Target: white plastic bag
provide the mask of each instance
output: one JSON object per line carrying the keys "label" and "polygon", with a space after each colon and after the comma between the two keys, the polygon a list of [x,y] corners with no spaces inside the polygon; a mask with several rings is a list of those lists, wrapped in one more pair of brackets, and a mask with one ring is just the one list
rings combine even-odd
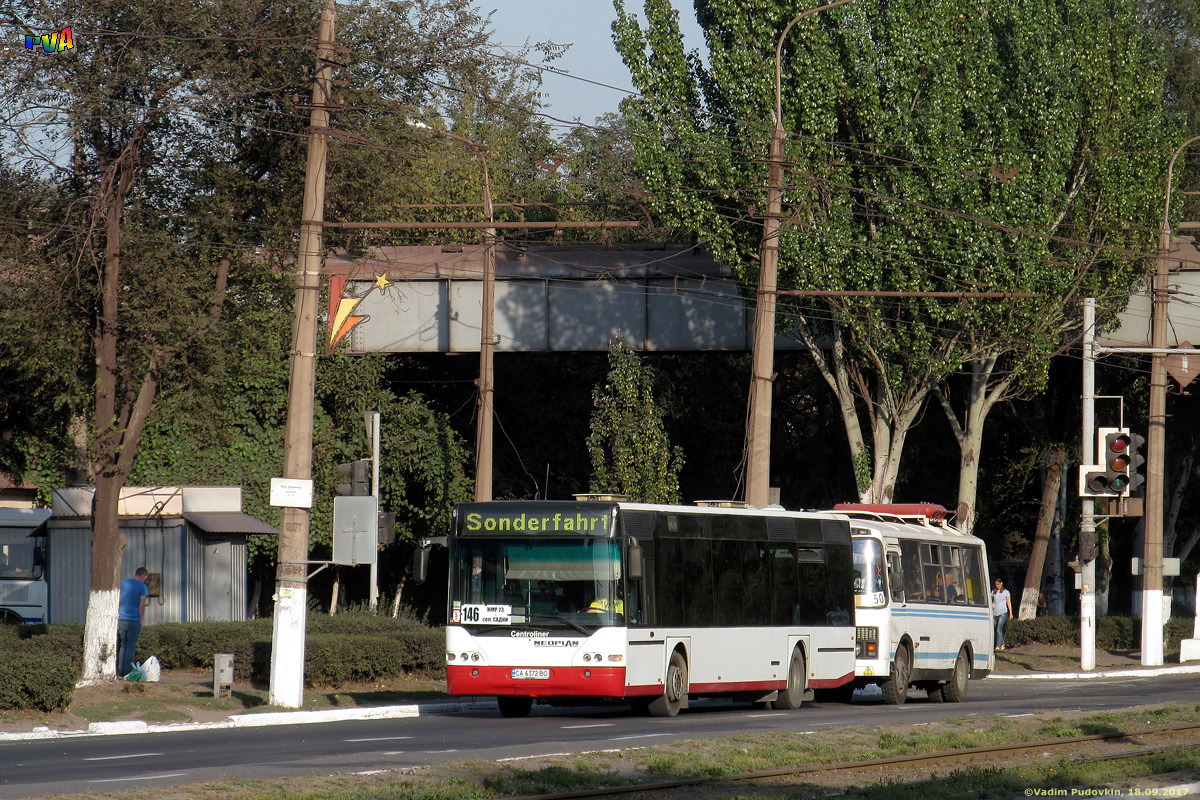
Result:
{"label": "white plastic bag", "polygon": [[160,681],[161,675],[161,668],[160,663],[156,656],[151,656],[141,665],[142,681],[153,682]]}

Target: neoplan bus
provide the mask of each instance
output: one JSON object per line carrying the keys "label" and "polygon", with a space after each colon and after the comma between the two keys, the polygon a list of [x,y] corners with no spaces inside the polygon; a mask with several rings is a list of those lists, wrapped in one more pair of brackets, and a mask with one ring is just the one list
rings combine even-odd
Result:
{"label": "neoplan bus", "polygon": [[[834,514],[609,502],[512,501],[458,505],[448,539],[447,685],[451,695],[494,695],[503,716],[527,715],[534,701],[561,704],[624,703],[658,716],[674,716],[696,696],[722,697],[797,709],[812,689],[840,687],[853,679],[855,666],[850,526],[846,517]],[[418,554],[418,579],[428,558],[428,549]]]}
{"label": "neoplan bus", "polygon": [[830,694],[848,700],[854,688],[878,683],[888,704],[904,704],[911,686],[925,691],[932,702],[958,702],[966,699],[969,678],[984,678],[994,668],[993,635],[986,553],[981,539],[957,531],[947,523],[945,508],[931,504],[855,505],[835,505],[835,511],[849,515],[853,541],[857,656],[854,683]]}

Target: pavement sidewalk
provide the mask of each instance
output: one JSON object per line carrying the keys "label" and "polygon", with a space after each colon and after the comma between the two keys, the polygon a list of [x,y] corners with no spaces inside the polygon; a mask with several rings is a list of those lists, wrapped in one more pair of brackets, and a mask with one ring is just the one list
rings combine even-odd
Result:
{"label": "pavement sidewalk", "polygon": [[[168,733],[178,731],[319,723],[366,719],[397,719],[465,710],[494,708],[493,698],[427,697],[416,701],[372,704],[369,691],[345,692],[333,695],[334,699],[355,695],[355,704],[314,710],[271,710],[232,713],[196,703],[188,711],[188,722],[155,722],[156,699],[179,710],[178,689],[184,685],[194,698],[202,695],[203,677],[197,673],[186,675],[164,674],[164,682],[175,681],[176,696],[169,696],[154,684],[115,685],[110,695],[111,715],[120,719],[93,721],[70,715],[42,719],[12,714],[0,715],[0,742],[95,735],[147,733]],[[1168,656],[1168,664],[1152,667],[1142,666],[1138,651],[1095,651],[1096,670],[1082,671],[1079,648],[1033,644],[1012,647],[996,653],[996,668],[987,680],[1109,679],[1170,674],[1200,674],[1200,662],[1178,664],[1178,654]]]}

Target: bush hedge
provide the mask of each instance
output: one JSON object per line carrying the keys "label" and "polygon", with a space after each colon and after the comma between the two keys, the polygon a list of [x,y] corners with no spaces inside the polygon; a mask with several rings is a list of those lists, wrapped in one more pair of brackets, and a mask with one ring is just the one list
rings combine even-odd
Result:
{"label": "bush hedge", "polygon": [[[1006,646],[1035,643],[1071,646],[1079,646],[1080,620],[1078,616],[1044,616],[1029,620],[1012,619],[1007,623],[1004,636]],[[1121,616],[1097,617],[1096,624],[1096,648],[1108,650],[1139,650],[1141,646],[1141,619]],[[1164,633],[1164,650],[1168,652],[1179,650],[1180,639],[1191,638],[1193,631],[1193,620],[1173,617],[1167,623]]]}
{"label": "bush hedge", "polygon": [[[336,686],[349,682],[377,682],[412,674],[426,676],[440,675],[444,665],[444,631],[410,618],[400,619],[363,614],[311,615],[307,621],[305,673],[309,686]],[[58,710],[68,708],[82,667],[83,626],[75,624],[54,625],[0,625],[0,709]],[[235,679],[263,684],[269,681],[273,627],[270,619],[241,622],[168,623],[144,627],[137,644],[138,661],[156,654],[164,669],[212,668],[214,653],[233,653]]]}
{"label": "bush hedge", "polygon": [[[333,686],[352,681],[370,682],[390,679],[409,674],[439,675],[444,666],[444,631],[413,620],[352,614],[338,616],[312,615],[307,619],[305,673],[307,682],[313,686]],[[265,683],[269,678],[273,630],[271,619],[242,622],[167,623],[144,628],[137,646],[138,660],[156,654],[164,669],[212,668],[214,653],[233,654],[235,680]]]}
{"label": "bush hedge", "polygon": [[51,626],[41,625],[0,625],[0,709],[32,709],[42,711],[62,710],[68,707],[79,675],[82,653],[82,625]]}

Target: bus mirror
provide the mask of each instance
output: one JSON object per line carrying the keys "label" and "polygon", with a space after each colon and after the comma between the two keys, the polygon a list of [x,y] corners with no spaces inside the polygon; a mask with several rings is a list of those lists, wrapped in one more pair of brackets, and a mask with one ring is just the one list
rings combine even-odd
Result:
{"label": "bus mirror", "polygon": [[423,547],[414,552],[413,571],[413,580],[417,583],[424,583],[427,577],[429,568],[430,554],[431,550],[427,547]]}
{"label": "bus mirror", "polygon": [[40,546],[34,548],[33,555],[33,567],[41,567],[45,566],[45,549]]}
{"label": "bus mirror", "polygon": [[627,579],[633,581],[640,581],[643,577],[643,552],[641,547],[635,543],[628,547],[627,552],[626,575]]}

